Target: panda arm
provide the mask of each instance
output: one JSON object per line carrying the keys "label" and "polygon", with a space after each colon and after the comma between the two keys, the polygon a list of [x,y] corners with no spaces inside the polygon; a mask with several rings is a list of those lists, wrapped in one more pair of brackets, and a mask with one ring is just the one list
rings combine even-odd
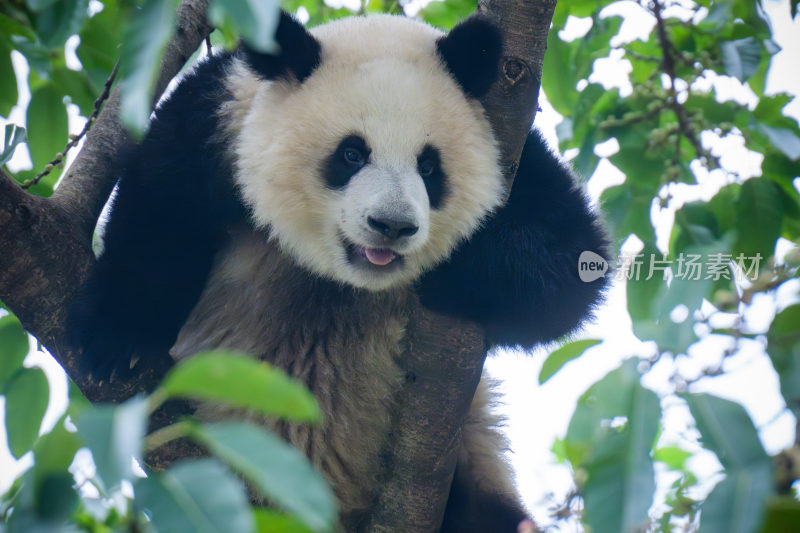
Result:
{"label": "panda arm", "polygon": [[598,303],[605,287],[604,277],[586,284],[578,277],[578,259],[582,251],[590,250],[608,259],[608,244],[602,225],[590,208],[586,196],[576,184],[572,173],[547,146],[538,132],[532,131],[528,136],[508,201],[466,242],[459,246],[448,261],[423,277],[418,288],[423,304],[434,310],[478,322],[485,326],[490,342],[500,345],[529,347],[555,339],[576,329]]}
{"label": "panda arm", "polygon": [[130,371],[132,362],[140,361],[138,368],[169,364],[167,353],[185,319],[199,297],[216,252],[224,240],[227,226],[241,208],[229,183],[229,169],[220,147],[213,142],[219,128],[216,110],[225,93],[221,83],[225,56],[207,60],[184,79],[160,107],[143,142],[123,158],[121,176],[104,233],[104,249],[70,311],[69,324],[74,343],[81,349],[83,367],[98,379]]}

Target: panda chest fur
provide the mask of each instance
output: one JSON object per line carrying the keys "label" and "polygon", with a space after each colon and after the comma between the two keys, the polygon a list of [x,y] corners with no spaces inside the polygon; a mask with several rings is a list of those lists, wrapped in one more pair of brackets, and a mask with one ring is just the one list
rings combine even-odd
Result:
{"label": "panda chest fur", "polygon": [[[390,434],[393,399],[405,375],[396,362],[403,353],[409,289],[375,292],[358,290],[316,277],[300,268],[262,234],[249,232],[236,237],[228,249],[220,254],[202,296],[181,331],[171,353],[178,360],[204,350],[219,348],[234,350],[253,355],[282,369],[306,385],[316,397],[323,414],[323,422],[316,427],[273,420],[260,420],[307,454],[316,468],[330,480],[344,509],[364,509],[370,506],[384,469],[381,459]],[[221,419],[232,414],[212,405],[200,405],[196,415],[205,420]]]}

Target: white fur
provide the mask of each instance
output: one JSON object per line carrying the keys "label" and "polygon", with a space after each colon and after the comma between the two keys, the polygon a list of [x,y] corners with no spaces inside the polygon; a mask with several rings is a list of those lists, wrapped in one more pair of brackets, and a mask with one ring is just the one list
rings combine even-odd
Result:
{"label": "white fur", "polygon": [[[311,30],[322,46],[322,63],[302,84],[292,81],[261,82],[242,62],[235,63],[227,80],[236,100],[224,112],[233,135],[236,180],[258,224],[268,229],[284,251],[314,273],[345,283],[376,290],[407,283],[446,258],[457,243],[475,231],[483,218],[500,203],[504,187],[498,162],[499,152],[481,105],[465,96],[436,53],[435,41],[443,34],[433,28],[405,17],[381,16],[345,18]],[[373,211],[402,214],[416,221],[420,231],[392,249],[403,256],[402,269],[359,269],[349,262],[340,237],[362,246],[376,246],[365,219]],[[353,177],[341,191],[328,188],[321,173],[325,161],[344,136],[361,135],[371,149],[370,164]],[[429,143],[438,148],[447,180],[445,197],[439,209],[430,209],[424,184],[416,169],[418,153]]]}

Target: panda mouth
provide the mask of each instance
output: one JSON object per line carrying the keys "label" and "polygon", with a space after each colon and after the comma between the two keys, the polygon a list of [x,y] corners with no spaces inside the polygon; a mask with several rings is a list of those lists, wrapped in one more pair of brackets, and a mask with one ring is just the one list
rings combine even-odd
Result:
{"label": "panda mouth", "polygon": [[351,242],[345,241],[344,244],[348,260],[351,264],[376,270],[385,271],[400,268],[404,258],[389,248],[376,248],[357,245]]}

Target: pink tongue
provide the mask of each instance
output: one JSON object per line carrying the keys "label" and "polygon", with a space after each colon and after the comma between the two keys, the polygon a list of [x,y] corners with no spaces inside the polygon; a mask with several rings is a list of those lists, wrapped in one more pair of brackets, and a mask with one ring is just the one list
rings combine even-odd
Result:
{"label": "pink tongue", "polygon": [[389,249],[378,249],[365,247],[364,249],[366,257],[370,263],[381,266],[384,266],[390,263],[395,257],[394,252]]}

